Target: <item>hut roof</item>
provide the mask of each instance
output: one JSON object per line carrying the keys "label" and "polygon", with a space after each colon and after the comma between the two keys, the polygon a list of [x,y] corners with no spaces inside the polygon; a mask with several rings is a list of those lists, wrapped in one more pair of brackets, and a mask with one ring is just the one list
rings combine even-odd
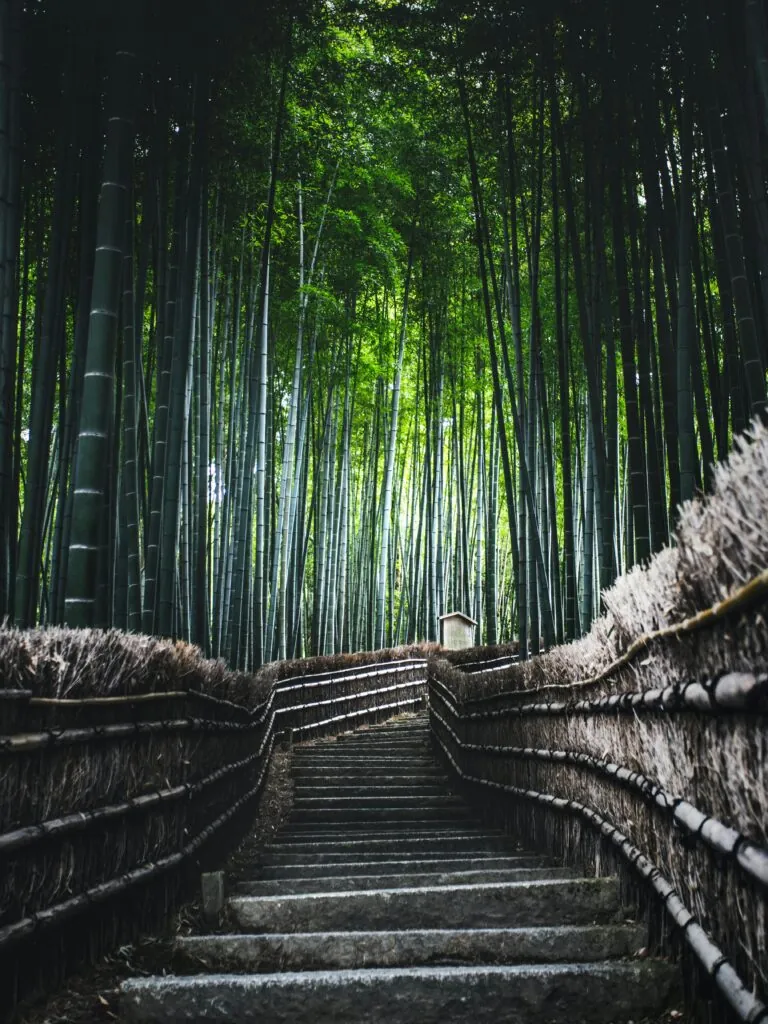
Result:
{"label": "hut roof", "polygon": [[477,625],[476,621],[464,613],[459,611],[453,611],[439,616],[439,621],[452,618],[459,618],[463,620],[467,623],[473,626]]}

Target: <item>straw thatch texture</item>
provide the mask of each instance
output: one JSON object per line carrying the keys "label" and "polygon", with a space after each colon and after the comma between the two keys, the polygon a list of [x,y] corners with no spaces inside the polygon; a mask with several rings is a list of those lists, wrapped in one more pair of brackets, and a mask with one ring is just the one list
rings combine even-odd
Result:
{"label": "straw thatch texture", "polygon": [[[768,993],[768,676],[768,635],[765,588],[745,585],[764,578],[768,560],[768,431],[755,424],[726,464],[717,467],[714,494],[683,509],[675,546],[662,552],[645,568],[636,568],[604,595],[605,612],[586,637],[503,671],[469,676],[443,659],[430,660],[432,725],[447,755],[463,775],[477,780],[472,793],[522,839],[591,872],[621,871],[629,890],[642,899],[636,874],[603,833],[590,827],[590,814],[613,825],[669,879],[682,900],[755,991]],[[740,597],[715,615],[706,610],[736,594]],[[640,639],[665,628],[666,634]]]}
{"label": "straw thatch texture", "polygon": [[262,687],[294,677],[309,676],[354,669],[356,667],[376,665],[381,663],[414,659],[424,659],[439,651],[439,645],[432,643],[422,643],[375,651],[328,655],[292,660],[271,662],[260,669],[255,678]]}
{"label": "straw thatch texture", "polygon": [[0,1006],[9,1010],[23,994],[53,986],[77,963],[164,921],[205,865],[218,863],[242,836],[254,812],[276,737],[292,733],[297,739],[336,732],[359,723],[379,720],[424,701],[425,661],[381,652],[373,665],[360,657],[333,659],[336,672],[318,672],[318,661],[281,682],[229,673],[221,662],[208,662],[190,645],[99,631],[36,630],[26,633],[10,629],[0,631],[0,850]]}
{"label": "straw thatch texture", "polygon": [[476,646],[462,649],[440,651],[441,656],[451,664],[458,667],[473,663],[494,662],[516,658],[519,653],[519,644],[517,640],[504,644]]}
{"label": "straw thatch texture", "polygon": [[198,648],[185,642],[134,634],[126,634],[116,630],[70,629],[55,627],[20,630],[5,626],[0,631],[0,689],[31,689],[35,696],[68,699],[197,690],[222,699],[228,699],[252,708],[269,693],[269,683],[261,684],[258,678],[229,670],[223,661],[205,659]]}
{"label": "straw thatch texture", "polygon": [[[449,702],[433,690],[430,698],[435,730],[448,744],[466,774],[500,784],[574,800],[598,811],[625,833],[670,878],[688,907],[751,981],[768,991],[768,964],[765,959],[768,930],[766,895],[768,855],[768,733],[754,715],[697,713],[547,712],[520,715],[510,710],[478,712],[460,706],[457,721]],[[515,801],[514,827],[521,840],[557,854],[587,870],[600,873],[604,847],[577,821],[564,826],[559,813],[541,814],[524,801]],[[673,816],[675,802],[682,798],[709,818],[733,829],[763,854],[757,876],[695,833],[678,825]],[[650,783],[642,788],[628,784],[628,773],[640,772]],[[664,790],[669,799],[660,804],[651,798],[652,786]],[[459,747],[442,722],[456,731],[464,747]],[[430,667],[439,680],[443,666],[438,662]],[[609,768],[612,764],[629,770],[622,776]]]}
{"label": "straw thatch texture", "polygon": [[[673,545],[658,553],[647,566],[634,568],[602,595],[605,613],[595,621],[588,635],[569,644],[553,648],[540,657],[500,671],[456,682],[461,696],[562,687],[564,692],[605,671],[630,645],[659,630],[673,628],[732,595],[768,567],[768,428],[756,420],[744,436],[736,439],[730,458],[716,467],[712,493],[683,506]],[[700,632],[650,640],[639,645],[643,650],[627,667],[594,685],[595,692],[656,685],[659,679],[669,683],[703,673],[713,676],[726,671],[750,671],[768,652],[768,627],[765,623],[765,589],[744,608],[744,617],[730,616],[728,621]]]}

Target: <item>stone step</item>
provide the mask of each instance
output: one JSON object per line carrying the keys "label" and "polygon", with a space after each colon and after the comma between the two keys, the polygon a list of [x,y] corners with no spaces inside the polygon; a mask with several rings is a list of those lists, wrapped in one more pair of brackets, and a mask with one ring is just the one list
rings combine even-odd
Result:
{"label": "stone step", "polygon": [[343,732],[336,737],[336,742],[345,742],[349,740],[361,741],[366,740],[374,740],[391,737],[427,737],[431,734],[427,717],[410,726],[386,726],[364,727]]}
{"label": "stone step", "polygon": [[[282,832],[275,838],[274,842],[285,846],[285,848],[309,844],[334,844],[372,840],[408,840],[416,838],[440,838],[445,839],[474,834],[470,831],[457,828],[455,823],[432,830],[422,827],[417,832],[412,829],[383,829],[378,827],[380,823],[374,822],[370,827],[364,826],[353,829],[338,829],[333,827]],[[508,844],[504,844],[504,849],[518,849]]]}
{"label": "stone step", "polygon": [[311,849],[266,851],[262,858],[262,864],[267,867],[296,864],[304,864],[311,860],[318,864],[332,864],[352,861],[363,857],[373,863],[379,861],[408,859],[412,861],[442,859],[443,855],[449,854],[461,855],[464,860],[478,861],[498,856],[504,852],[503,848],[497,851],[490,850],[486,847],[476,847],[459,844],[447,844],[443,846],[422,846],[417,850],[404,850],[397,845],[368,852],[361,844],[341,849],[335,847],[318,853],[316,847]]}
{"label": "stone step", "polygon": [[351,737],[306,744],[297,744],[294,748],[294,755],[301,755],[319,753],[332,754],[339,750],[356,748],[363,749],[374,749],[384,750],[391,747],[416,749],[421,751],[433,751],[433,742],[429,736],[422,734],[421,735],[377,737],[372,739],[363,739]]}
{"label": "stone step", "polygon": [[303,862],[279,863],[260,866],[259,874],[262,879],[288,879],[318,877],[327,879],[334,876],[359,876],[367,874],[386,875],[399,875],[410,871],[444,873],[455,871],[486,870],[502,870],[540,867],[537,858],[522,856],[502,856],[491,854],[477,855],[470,859],[466,857],[424,857],[404,859],[379,859],[378,855],[369,856],[363,861],[350,859],[318,863],[316,859],[309,863]]}
{"label": "stone step", "polygon": [[[391,740],[371,742],[356,742],[351,741],[339,741],[332,745],[312,748],[312,753],[330,757],[334,757],[338,754],[345,756],[356,754],[388,757],[396,753],[405,756],[419,757],[432,755],[433,751],[432,745],[427,741],[412,741],[404,742]],[[296,753],[305,753],[296,748]]]}
{"label": "stone step", "polygon": [[457,837],[473,837],[476,841],[491,840],[495,845],[502,844],[506,847],[516,846],[511,838],[503,834],[483,827],[473,819],[448,819],[436,818],[428,821],[408,820],[377,820],[370,822],[336,822],[328,821],[291,823],[283,827],[275,836],[274,842],[282,841],[302,843],[320,841],[324,832],[326,841],[357,842],[364,837],[388,840],[435,839]]}
{"label": "stone step", "polygon": [[307,744],[297,744],[294,748],[294,754],[302,754],[320,753],[332,755],[337,752],[351,750],[369,750],[383,752],[393,749],[406,751],[413,750],[420,754],[434,751],[434,742],[428,733],[411,733],[402,735],[394,734],[363,738],[351,735],[333,740]]}
{"label": "stone step", "polygon": [[317,822],[324,824],[359,821],[435,821],[465,821],[472,815],[464,804],[429,804],[405,805],[389,804],[374,805],[362,804],[354,804],[344,807],[323,806],[303,807],[294,807],[288,819],[293,824],[313,824]]}
{"label": "stone step", "polygon": [[365,821],[356,821],[328,822],[323,819],[316,821],[298,821],[292,817],[288,818],[285,826],[293,833],[313,831],[319,829],[329,831],[332,825],[336,831],[350,831],[373,828],[395,834],[403,831],[433,831],[440,828],[481,828],[481,822],[467,812],[458,824],[456,816],[450,808],[445,808],[443,814],[420,821],[416,818],[397,815],[390,817],[380,817],[369,826]]}
{"label": "stone step", "polygon": [[133,979],[123,983],[121,991],[121,1019],[132,1024],[164,1024],[169,1021],[265,1021],[304,1024],[355,1024],[384,1020],[389,1024],[452,1024],[472,1020],[473,1024],[535,1024],[574,1024],[605,1024],[657,1016],[678,997],[677,973],[669,964],[648,960],[576,964],[402,968],[269,974],[216,974],[188,977],[170,976]]}
{"label": "stone step", "polygon": [[[458,828],[454,826],[432,830],[422,828],[417,831],[411,830],[383,830],[376,828],[351,830],[320,830],[303,832],[279,833],[265,852],[294,852],[311,844],[313,851],[331,852],[341,844],[382,841],[389,844],[394,840],[418,843],[413,849],[422,850],[424,839],[445,840],[473,838],[475,847],[479,849],[498,851],[508,854],[521,852],[518,847],[506,840]],[[386,852],[388,845],[375,852]],[[359,845],[354,849],[360,849]]]}
{"label": "stone step", "polygon": [[446,795],[453,792],[439,776],[429,776],[417,777],[406,775],[385,778],[360,772],[353,775],[345,775],[325,777],[321,774],[303,774],[293,776],[292,781],[295,793],[302,790],[306,792],[317,791],[319,796],[324,790],[333,790],[350,792],[356,790],[374,790],[380,793],[403,791],[419,791],[428,792],[432,790]]}
{"label": "stone step", "polygon": [[439,805],[433,806],[428,805],[414,806],[398,806],[394,805],[372,806],[363,805],[339,808],[312,807],[308,808],[295,808],[290,812],[289,821],[293,823],[331,823],[389,821],[410,822],[436,820],[449,821],[453,820],[462,821],[470,817],[470,811],[464,806],[447,806]]}
{"label": "stone step", "polygon": [[[434,835],[441,832],[480,833],[498,838],[502,837],[503,833],[497,833],[477,819],[467,816],[457,817],[451,813],[451,808],[444,808],[441,815],[422,820],[398,815],[390,818],[382,817],[370,822],[362,821],[334,821],[323,819],[316,821],[295,820],[290,817],[279,833],[294,836],[315,834],[323,831],[332,832],[353,838],[359,833],[377,831],[391,837],[402,837],[411,834],[425,834]],[[512,841],[508,836],[507,841]]]}
{"label": "stone step", "polygon": [[398,735],[394,734],[367,738],[345,737],[329,743],[317,744],[310,746],[299,745],[294,748],[297,753],[312,752],[318,751],[329,752],[344,750],[368,750],[384,752],[392,749],[401,750],[414,750],[420,752],[430,752],[434,750],[433,741],[428,733],[414,733],[406,735]]}
{"label": "stone step", "polygon": [[348,808],[368,808],[387,807],[396,808],[422,806],[431,808],[440,807],[459,807],[467,814],[466,805],[459,797],[444,793],[426,794],[421,793],[393,794],[380,789],[379,793],[370,793],[363,798],[359,795],[331,795],[311,796],[294,794],[293,806],[295,810],[311,809],[315,808],[333,810]]}
{"label": "stone step", "polygon": [[434,760],[434,747],[426,743],[404,745],[382,744],[346,744],[337,742],[331,745],[307,747],[298,746],[293,749],[293,760],[299,761],[310,760],[333,760],[339,758],[359,759],[365,757],[369,757],[379,760],[388,761],[399,755],[409,760]]}
{"label": "stone step", "polygon": [[424,733],[429,734],[429,721],[426,715],[415,720],[407,726],[397,724],[385,723],[381,725],[370,726],[347,730],[339,734],[338,740],[373,738],[390,735],[402,735]]}
{"label": "stone step", "polygon": [[184,971],[199,970],[233,973],[267,973],[275,971],[310,971],[434,965],[592,962],[630,956],[642,948],[645,942],[645,931],[637,925],[610,925],[606,926],[564,926],[533,928],[463,929],[423,929],[398,931],[318,932],[291,934],[185,936],[175,941],[174,965]]}
{"label": "stone step", "polygon": [[370,725],[363,725],[357,728],[346,731],[340,735],[366,735],[382,733],[393,731],[401,731],[411,729],[421,729],[428,728],[429,719],[425,710],[403,714],[403,718],[395,719],[390,719],[382,723]]}
{"label": "stone step", "polygon": [[417,784],[393,785],[383,784],[373,781],[356,784],[339,784],[333,785],[302,783],[294,786],[294,800],[325,797],[334,798],[353,798],[358,800],[383,796],[401,797],[406,796],[442,796],[451,794],[444,785],[428,782]]}
{"label": "stone step", "polygon": [[395,765],[384,774],[363,767],[351,769],[347,768],[326,771],[322,769],[306,768],[298,769],[294,767],[290,773],[294,786],[311,785],[319,785],[334,786],[338,785],[357,786],[373,785],[380,786],[396,785],[405,786],[416,786],[427,785],[443,787],[445,791],[450,791],[446,780],[438,770],[420,772],[401,766]]}
{"label": "stone step", "polygon": [[427,746],[431,744],[431,738],[428,730],[410,730],[406,732],[401,730],[377,733],[359,733],[345,734],[325,746],[370,746],[395,745],[402,746],[415,745]]}
{"label": "stone step", "polygon": [[360,922],[365,922],[366,930],[387,930],[396,928],[437,927],[459,928],[504,926],[513,927],[565,924],[587,924],[612,922],[620,910],[618,881],[614,878],[488,883],[459,886],[434,886],[414,888],[258,897],[233,897],[228,903],[238,927],[247,932],[295,932],[313,930],[356,930]]}
{"label": "stone step", "polygon": [[424,765],[436,766],[435,758],[431,749],[423,748],[397,748],[390,745],[365,748],[340,747],[334,751],[322,752],[314,752],[312,756],[297,758],[295,763],[299,764],[322,758],[330,764],[360,761],[379,762],[404,761],[408,763],[415,762]]}
{"label": "stone step", "polygon": [[370,774],[385,773],[387,769],[397,769],[408,768],[412,771],[421,771],[431,769],[436,771],[440,770],[431,757],[393,756],[383,756],[366,753],[356,754],[351,753],[347,755],[323,756],[319,755],[307,756],[294,756],[292,762],[294,769],[312,769],[324,773],[329,770],[352,769],[359,768]]}
{"label": "stone step", "polygon": [[472,821],[462,822],[458,827],[456,822],[442,823],[438,821],[421,823],[415,828],[413,822],[399,822],[395,823],[375,822],[372,827],[364,823],[345,823],[338,828],[332,825],[312,827],[305,825],[285,827],[277,834],[274,842],[296,843],[319,842],[345,842],[350,840],[379,839],[445,838],[460,835],[471,835],[480,840],[485,838],[504,842],[505,846],[513,846],[512,842],[501,833],[472,828]]}
{"label": "stone step", "polygon": [[343,768],[330,769],[326,771],[292,767],[292,775],[297,784],[305,781],[316,782],[320,784],[336,784],[340,782],[355,785],[360,784],[361,780],[375,780],[377,785],[386,785],[390,783],[405,785],[425,783],[434,784],[448,784],[447,778],[441,769],[435,766],[417,770],[393,764],[385,773],[367,771],[365,765],[351,769]]}
{"label": "stone step", "polygon": [[403,855],[407,857],[429,854],[433,856],[437,853],[460,853],[465,857],[507,850],[508,846],[502,841],[482,840],[471,834],[464,836],[427,837],[415,839],[380,839],[325,842],[313,842],[285,844],[274,843],[264,850],[264,862],[269,863],[272,858],[279,856],[308,859],[306,855],[320,858],[343,859],[350,854],[368,856],[383,855],[385,859],[391,859],[392,854]]}
{"label": "stone step", "polygon": [[364,726],[341,733],[339,737],[364,737],[415,732],[429,732],[429,720],[427,714],[417,714],[410,722],[389,722],[372,726]]}
{"label": "stone step", "polygon": [[474,869],[458,872],[422,872],[393,875],[375,873],[349,876],[318,876],[306,878],[250,881],[237,884],[232,893],[238,896],[263,896],[344,891],[357,891],[386,888],[415,888],[434,885],[460,885],[507,881],[529,881],[543,879],[576,877],[572,870],[563,867],[534,867],[490,870]]}
{"label": "stone step", "polygon": [[[431,842],[429,836],[422,834],[418,837],[405,835],[401,840],[374,834],[361,833],[359,839],[347,836],[320,835],[316,838],[311,835],[304,840],[284,841],[282,835],[263,849],[261,862],[265,863],[268,858],[279,855],[303,856],[306,861],[316,856],[332,855],[353,860],[361,860],[365,858],[394,859],[402,860],[425,855],[433,859],[462,857],[468,859],[478,856],[515,856],[522,852],[510,844],[487,841],[458,833],[438,833]],[[536,863],[543,863],[544,858],[536,857]]]}

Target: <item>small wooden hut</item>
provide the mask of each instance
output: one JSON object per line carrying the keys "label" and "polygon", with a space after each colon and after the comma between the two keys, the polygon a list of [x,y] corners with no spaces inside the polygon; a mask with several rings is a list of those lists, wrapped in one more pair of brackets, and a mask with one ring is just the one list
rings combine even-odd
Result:
{"label": "small wooden hut", "polygon": [[476,630],[477,622],[462,612],[456,611],[444,614],[439,617],[440,630],[439,628],[440,643],[443,647],[449,649],[462,649],[474,646],[475,628]]}

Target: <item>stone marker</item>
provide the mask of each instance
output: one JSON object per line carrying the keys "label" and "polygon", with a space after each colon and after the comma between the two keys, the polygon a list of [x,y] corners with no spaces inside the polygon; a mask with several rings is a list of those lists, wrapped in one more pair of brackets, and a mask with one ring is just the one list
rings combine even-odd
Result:
{"label": "stone marker", "polygon": [[206,924],[210,927],[218,926],[224,908],[225,898],[225,884],[223,870],[201,874],[201,891],[203,916]]}

